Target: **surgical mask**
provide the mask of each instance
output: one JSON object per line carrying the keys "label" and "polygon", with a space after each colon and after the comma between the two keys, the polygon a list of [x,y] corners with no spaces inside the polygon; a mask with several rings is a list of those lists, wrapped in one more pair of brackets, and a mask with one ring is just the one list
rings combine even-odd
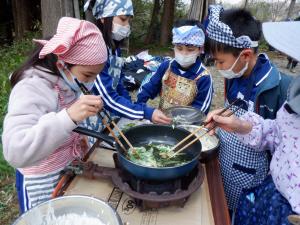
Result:
{"label": "surgical mask", "polygon": [[122,39],[126,38],[130,35],[131,31],[130,29],[130,25],[128,25],[124,26],[116,23],[113,23],[112,36],[113,39],[117,41],[121,41]]}
{"label": "surgical mask", "polygon": [[[67,69],[67,68],[64,62],[60,60],[57,66],[59,70],[62,77],[68,86],[75,92],[79,94],[81,93],[81,89],[80,88],[75,81],[75,77],[76,78],[69,69]],[[84,82],[78,81],[85,85],[85,87],[89,90],[91,90],[93,88],[94,82]],[[73,81],[70,81],[67,76],[64,70],[67,70],[67,71],[71,76]]]}
{"label": "surgical mask", "polygon": [[239,78],[239,77],[243,76],[246,71],[248,68],[248,61],[246,64],[243,69],[242,69],[237,73],[233,72],[233,68],[234,68],[237,62],[241,55],[241,53],[236,60],[230,68],[226,70],[218,70],[223,77],[227,79]]}
{"label": "surgical mask", "polygon": [[181,67],[186,68],[190,66],[195,63],[197,58],[199,55],[199,53],[198,52],[193,54],[185,55],[182,54],[175,50],[175,60],[176,60],[178,64],[180,64]]}

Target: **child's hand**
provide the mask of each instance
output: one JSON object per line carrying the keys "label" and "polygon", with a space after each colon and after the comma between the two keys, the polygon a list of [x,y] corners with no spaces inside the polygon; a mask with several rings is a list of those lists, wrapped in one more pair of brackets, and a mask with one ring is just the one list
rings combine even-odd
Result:
{"label": "child's hand", "polygon": [[152,122],[155,123],[166,124],[170,124],[172,120],[172,119],[168,117],[161,111],[157,109],[155,109],[152,116]]}
{"label": "child's hand", "polygon": [[[241,134],[245,134],[249,133],[252,129],[252,124],[246,121],[241,120],[234,115],[234,114],[229,117],[225,117],[230,113],[230,110],[228,110],[222,114],[222,116],[216,115],[222,111],[222,109],[218,109],[209,113],[205,121],[206,122],[211,122],[205,126],[207,127],[205,128],[210,128],[214,126],[214,124],[218,127],[219,127],[229,132],[236,132]],[[215,133],[216,128],[209,132],[210,135],[212,135]]]}
{"label": "child's hand", "polygon": [[102,109],[103,105],[103,104],[102,100],[100,96],[90,95],[82,95],[80,98],[67,109],[67,112],[72,120],[76,123],[81,121],[91,116],[93,116]]}

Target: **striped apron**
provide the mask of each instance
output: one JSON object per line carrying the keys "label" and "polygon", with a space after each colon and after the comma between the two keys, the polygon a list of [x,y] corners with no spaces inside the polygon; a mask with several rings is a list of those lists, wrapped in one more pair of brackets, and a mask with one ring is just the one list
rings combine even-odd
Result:
{"label": "striped apron", "polygon": [[[88,148],[88,145],[83,146],[82,138],[79,134],[72,132],[69,138],[58,148],[50,155],[45,159],[41,161],[38,165],[30,167],[17,169],[16,174],[16,186],[18,194],[19,204],[21,213],[25,212],[29,209],[41,203],[50,199],[51,195],[59,180],[60,179],[62,170],[72,161],[77,158],[82,158],[85,152]],[[68,103],[65,102],[63,94],[57,83],[54,88],[58,95],[58,111],[60,111],[65,108],[66,108],[76,101],[76,99]]]}

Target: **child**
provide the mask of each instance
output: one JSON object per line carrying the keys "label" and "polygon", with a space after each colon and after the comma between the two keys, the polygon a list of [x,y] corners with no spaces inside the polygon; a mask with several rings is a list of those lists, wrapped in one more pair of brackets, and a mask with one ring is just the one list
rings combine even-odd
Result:
{"label": "child", "polygon": [[245,191],[241,196],[236,215],[235,224],[240,225],[250,225],[254,224],[267,225],[271,224],[276,225],[288,224],[287,216],[294,213],[300,214],[300,141],[300,76],[292,82],[288,95],[288,101],[277,113],[276,120],[264,119],[256,113],[250,112],[243,115],[240,119],[234,116],[228,117],[214,116],[218,111],[212,112],[208,119],[213,118],[216,123],[225,130],[236,133],[236,135],[243,143],[248,145],[255,151],[261,151],[269,149],[273,155],[270,166],[270,174],[258,187]]}
{"label": "child", "polygon": [[[234,116],[229,117],[215,116],[218,110],[210,113],[207,119],[208,121],[212,119],[216,122],[218,126],[230,132],[235,132],[240,140],[244,143],[259,151],[270,149],[273,155],[270,167],[271,176],[270,174],[261,185],[249,190],[245,190],[240,199],[235,222],[236,225],[250,225],[255,224],[266,225],[270,224],[275,225],[279,225],[288,224],[288,215],[295,213],[300,214],[300,179],[298,175],[300,172],[300,153],[299,155],[300,144],[300,77],[293,80],[289,89],[287,101],[284,105],[277,113],[275,120],[264,119],[253,112],[249,112],[242,116],[240,119]],[[300,21],[298,24],[287,22],[268,23],[263,23],[263,30],[264,36],[270,45],[286,54],[299,60],[300,58],[300,53],[296,47],[298,40],[297,38],[300,34]],[[300,215],[294,215],[289,217],[289,221],[299,225],[300,222]],[[273,35],[282,32],[281,36]]]}
{"label": "child", "polygon": [[[104,69],[99,77],[100,81],[108,85],[120,95],[130,100],[131,99],[128,92],[121,83],[124,78],[124,74],[122,72],[122,68],[124,64],[124,60],[121,56],[121,52],[120,45],[125,38],[129,37],[131,31],[129,22],[133,14],[133,6],[131,0],[124,0],[117,2],[111,3],[110,1],[102,0],[93,0],[95,1],[88,0],[84,7],[85,12],[88,8],[92,9],[92,13],[96,20],[96,24],[101,31],[106,44],[108,49],[108,61]],[[105,82],[105,80],[109,80],[111,82]]]}
{"label": "child", "polygon": [[[125,38],[129,37],[130,33],[130,20],[133,15],[133,6],[131,0],[110,1],[102,0],[96,0],[92,1],[90,0],[85,5],[85,11],[88,7],[92,8],[93,15],[96,19],[96,23],[102,33],[108,49],[109,59],[105,67],[99,76],[97,77],[93,91],[97,95],[101,96],[107,108],[116,115],[129,118],[130,119],[148,119],[155,123],[163,123],[168,124],[171,120],[167,117],[159,110],[149,107],[145,104],[133,104],[129,95],[122,83],[125,75],[122,72],[122,68],[124,64],[124,60],[121,56],[121,52],[120,45]],[[98,121],[95,126],[99,125],[100,121]]]}
{"label": "child", "polygon": [[167,61],[161,64],[157,71],[148,82],[143,85],[140,92],[137,97],[137,102],[142,102],[146,103],[150,98],[153,99],[160,93],[160,100],[159,107],[164,110],[169,107],[178,105],[185,106],[192,106],[206,113],[208,112],[211,104],[213,89],[213,84],[212,77],[202,63],[199,56],[203,49],[205,40],[205,36],[200,23],[194,20],[181,20],[176,23],[173,29],[173,39],[175,59],[171,61]]}
{"label": "child", "polygon": [[85,141],[81,135],[72,132],[78,123],[90,116],[95,115],[102,107],[101,97],[88,95],[78,98],[81,93],[73,78],[76,78],[87,86],[91,88],[96,77],[103,68],[107,58],[106,46],[101,33],[95,25],[89,22],[63,16],[59,21],[56,34],[49,40],[35,40],[39,45],[25,64],[12,74],[11,80],[12,90],[9,101],[7,114],[5,118],[2,139],[4,156],[9,163],[16,168],[16,184],[21,213],[51,198],[51,194],[59,179],[61,171],[74,159],[83,157],[87,149]]}
{"label": "child", "polygon": [[[209,21],[207,29],[208,41],[208,47],[215,60],[215,64],[220,73],[225,79],[225,106],[237,98],[242,99],[244,103],[236,114],[238,117],[248,111],[255,112],[264,118],[274,119],[278,110],[284,102],[286,97],[286,91],[290,82],[290,78],[280,73],[265,54],[257,54],[258,48],[258,44],[261,34],[261,23],[258,21],[247,11],[239,9],[223,10],[222,6],[218,5],[214,5],[209,7],[210,13],[208,17]],[[235,135],[224,130],[220,129],[219,133],[220,141],[220,146],[219,157],[225,192],[227,199],[229,209],[235,211],[242,189],[250,188],[258,185],[264,180],[268,173],[269,163],[268,155],[266,151],[255,151],[250,147],[240,142]]]}

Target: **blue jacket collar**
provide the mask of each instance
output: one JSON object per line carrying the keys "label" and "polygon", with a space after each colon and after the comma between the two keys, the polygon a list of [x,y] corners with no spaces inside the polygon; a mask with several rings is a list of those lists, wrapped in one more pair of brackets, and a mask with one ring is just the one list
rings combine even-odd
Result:
{"label": "blue jacket collar", "polygon": [[[271,89],[279,85],[281,78],[280,72],[278,70],[275,65],[273,65],[265,54],[260,54],[258,58],[257,65],[261,65],[263,69],[262,70],[264,75],[262,76],[260,80],[256,82],[256,84],[258,87],[257,96],[261,94],[261,93]],[[267,66],[265,65],[270,64]],[[256,67],[259,68],[259,67],[260,66]],[[252,71],[255,72],[255,70]]]}

